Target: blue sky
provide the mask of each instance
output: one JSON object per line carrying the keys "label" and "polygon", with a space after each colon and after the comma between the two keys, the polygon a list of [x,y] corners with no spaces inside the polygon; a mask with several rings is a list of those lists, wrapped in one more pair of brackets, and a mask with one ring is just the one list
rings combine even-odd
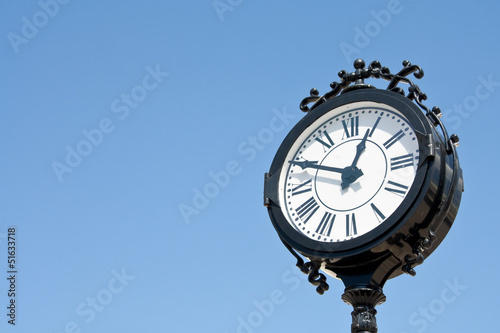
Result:
{"label": "blue sky", "polygon": [[[1,332],[215,332],[219,333],[296,332],[305,330],[350,331],[351,307],[342,302],[343,283],[330,277],[330,290],[323,296],[317,295],[279,240],[262,203],[263,180],[280,142],[303,114],[297,106],[314,86],[323,94],[342,68],[352,72],[352,62],[360,56],[368,63],[375,59],[396,72],[405,58],[422,67],[426,75],[417,83],[428,96],[426,106],[440,106],[449,132],[458,134],[461,140],[458,152],[464,173],[465,191],[455,224],[439,248],[417,270],[415,278],[407,275],[388,281],[384,289],[388,301],[377,307],[379,331],[400,333],[491,330],[490,318],[496,316],[496,278],[499,274],[495,249],[500,231],[496,214],[498,181],[496,147],[500,97],[498,2],[414,1],[314,1],[310,2],[225,0],[215,1],[122,1],[32,0],[0,3],[1,100],[0,145],[3,160],[0,177],[0,256],[3,280],[0,284]],[[16,249],[16,326],[8,324],[7,230],[15,227]],[[385,89],[386,82],[368,82]]]}

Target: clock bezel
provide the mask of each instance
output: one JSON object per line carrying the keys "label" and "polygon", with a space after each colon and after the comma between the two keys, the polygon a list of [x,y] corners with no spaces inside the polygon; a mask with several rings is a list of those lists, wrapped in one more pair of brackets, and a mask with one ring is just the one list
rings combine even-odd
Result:
{"label": "clock bezel", "polygon": [[[379,244],[392,235],[412,217],[407,215],[414,206],[418,206],[417,201],[424,185],[429,161],[428,157],[432,155],[430,147],[432,138],[432,130],[424,113],[413,103],[405,97],[393,92],[377,89],[363,89],[346,93],[322,104],[310,112],[299,121],[288,134],[279,148],[271,165],[269,174],[274,178],[265,189],[265,196],[271,199],[268,205],[268,209],[273,225],[284,242],[306,255],[332,258],[358,254]],[[281,210],[279,200],[279,179],[282,167],[286,165],[286,157],[299,136],[321,117],[339,107],[344,105],[364,101],[385,104],[396,109],[407,119],[408,123],[412,126],[418,140],[419,150],[419,163],[413,183],[404,199],[397,209],[379,226],[364,234],[348,240],[337,242],[325,242],[312,239],[296,230],[288,221]]]}

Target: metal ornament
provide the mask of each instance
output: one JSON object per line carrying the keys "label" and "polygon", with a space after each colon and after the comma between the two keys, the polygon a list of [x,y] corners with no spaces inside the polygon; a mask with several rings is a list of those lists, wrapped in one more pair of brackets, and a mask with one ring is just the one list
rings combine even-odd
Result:
{"label": "metal ornament", "polygon": [[342,300],[348,304],[353,306],[352,319],[351,332],[369,332],[376,333],[378,329],[375,316],[377,312],[374,307],[385,302],[386,298],[381,289],[375,288],[351,287],[353,288],[347,288],[342,296]]}
{"label": "metal ornament", "polygon": [[[342,300],[353,307],[351,332],[378,332],[375,307],[387,300],[382,290],[386,281],[404,273],[414,276],[416,266],[420,265],[437,247],[447,234],[457,214],[463,190],[463,177],[456,151],[460,141],[455,134],[449,136],[440,119],[442,113],[438,107],[428,108],[422,103],[428,98],[408,76],[412,74],[417,79],[421,79],[424,74],[421,68],[405,60],[402,69],[393,75],[387,67],[382,67],[379,61],[372,61],[366,69],[363,59],[354,60],[355,71],[350,73],[344,70],[339,72],[340,82],[330,83],[331,90],[321,96],[317,89],[311,89],[310,95],[301,101],[299,108],[307,114],[289,133],[278,150],[269,171],[265,174],[264,203],[268,210],[272,223],[284,245],[297,260],[297,267],[308,276],[309,282],[315,286],[318,293],[322,294],[329,289],[326,277],[320,270],[343,281],[345,288]],[[337,240],[322,238],[325,228],[332,228],[334,221],[330,219],[333,213],[324,212],[323,220],[310,231],[318,233],[313,237],[304,234],[297,226],[305,226],[318,207],[313,197],[297,208],[290,208],[291,213],[283,211],[285,184],[281,177],[293,167],[300,171],[305,169],[314,170],[317,176],[321,172],[340,173],[339,188],[343,191],[354,184],[363,175],[363,171],[355,165],[368,144],[375,146],[368,138],[374,132],[359,133],[354,131],[354,118],[350,119],[351,133],[347,127],[347,120],[343,123],[346,133],[357,138],[344,141],[357,151],[352,165],[342,168],[322,165],[322,161],[310,161],[290,158],[299,145],[308,145],[304,139],[313,128],[317,129],[330,114],[337,118],[350,112],[336,113],[338,109],[347,110],[357,110],[356,105],[384,105],[390,110],[396,110],[414,129],[414,140],[418,141],[416,174],[411,187],[399,184],[400,188],[391,188],[392,192],[406,195],[398,207],[387,217],[372,203],[373,212],[381,221],[380,225],[359,236]],[[327,155],[342,144],[335,144],[327,132],[319,130],[323,137],[314,139],[322,143]],[[368,78],[382,79],[390,82],[384,91],[364,82]],[[297,193],[304,193],[312,188],[312,182],[308,180],[295,187]],[[355,235],[354,212],[351,220],[346,216],[347,234],[351,223]],[[407,92],[397,85],[401,83],[408,85]],[[389,139],[384,145],[388,147],[393,144]],[[403,167],[402,162],[398,162],[397,167]],[[400,137],[392,137],[393,142]],[[294,221],[289,220],[293,214]]]}

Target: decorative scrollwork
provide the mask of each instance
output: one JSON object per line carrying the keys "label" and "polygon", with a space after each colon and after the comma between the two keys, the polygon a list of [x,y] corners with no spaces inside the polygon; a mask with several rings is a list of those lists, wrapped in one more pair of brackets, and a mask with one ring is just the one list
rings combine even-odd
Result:
{"label": "decorative scrollwork", "polygon": [[[340,82],[333,82],[330,84],[331,90],[320,97],[318,90],[314,88],[310,90],[310,95],[302,100],[300,104],[300,109],[305,112],[308,112],[327,101],[342,93],[362,88],[375,88],[372,86],[364,83],[364,80],[370,78],[382,79],[390,81],[386,89],[400,94],[405,95],[404,90],[397,85],[401,82],[409,84],[408,93],[406,97],[415,102],[425,111],[429,113],[429,109],[421,102],[427,99],[426,94],[421,91],[419,87],[412,82],[408,77],[412,73],[416,79],[421,79],[424,75],[422,68],[416,65],[412,65],[408,60],[403,61],[403,67],[397,74],[392,74],[387,67],[382,67],[378,60],[372,61],[366,69],[365,62],[361,59],[356,59],[354,62],[355,71],[350,73],[344,70],[339,72]],[[307,105],[314,103],[310,108]]]}
{"label": "decorative scrollwork", "polygon": [[417,275],[413,267],[422,264],[425,259],[424,253],[425,249],[429,249],[433,244],[437,237],[436,236],[434,231],[430,228],[428,237],[425,237],[418,239],[413,247],[413,255],[406,255],[404,259],[406,264],[402,266],[402,270],[406,273],[412,276]]}
{"label": "decorative scrollwork", "polygon": [[326,276],[319,272],[320,265],[318,263],[314,262],[301,263],[297,262],[297,265],[304,274],[308,274],[308,280],[312,285],[317,287],[316,290],[318,294],[323,295],[325,291],[329,290],[329,286],[326,282]]}
{"label": "decorative scrollwork", "polygon": [[300,255],[296,253],[292,247],[282,240],[282,241],[285,246],[290,252],[297,260],[296,266],[300,269],[302,273],[308,275],[308,280],[312,285],[317,287],[316,290],[318,294],[323,295],[325,291],[329,290],[329,286],[326,281],[327,279],[325,275],[319,272],[321,264],[318,262],[313,261],[305,262]]}
{"label": "decorative scrollwork", "polygon": [[[432,121],[434,125],[441,128],[447,147],[447,152],[454,155],[454,148],[458,146],[459,141],[458,136],[454,135],[450,138],[445,128],[440,119],[442,115],[439,107],[433,107],[431,111],[430,109],[422,103],[427,99],[427,95],[412,81],[407,77],[412,74],[417,79],[421,79],[424,75],[423,69],[419,66],[413,65],[407,59],[402,62],[403,68],[396,74],[391,73],[388,67],[382,67],[378,60],[372,61],[366,69],[365,66],[365,61],[357,58],[354,62],[355,71],[350,73],[342,69],[338,74],[341,82],[333,82],[330,84],[331,90],[320,97],[319,91],[315,88],[311,89],[310,95],[302,100],[300,104],[300,109],[305,112],[309,112],[320,105],[330,100],[339,94],[359,89],[376,87],[364,83],[364,80],[370,78],[382,79],[390,81],[386,90],[398,93],[405,96],[405,90],[397,85],[401,82],[409,85],[406,97],[417,104],[427,115]],[[314,103],[311,107],[307,105]]]}

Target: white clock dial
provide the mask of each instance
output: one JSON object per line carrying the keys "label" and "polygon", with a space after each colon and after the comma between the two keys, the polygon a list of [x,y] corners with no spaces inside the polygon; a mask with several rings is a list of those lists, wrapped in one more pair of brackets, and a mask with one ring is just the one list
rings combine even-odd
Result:
{"label": "white clock dial", "polygon": [[414,130],[405,117],[393,107],[382,103],[370,102],[357,102],[336,108],[320,117],[303,132],[299,136],[289,151],[280,175],[279,188],[281,209],[288,222],[298,231],[311,239],[322,242],[341,242],[363,235],[381,225],[400,206],[414,181],[418,165],[419,147]]}

